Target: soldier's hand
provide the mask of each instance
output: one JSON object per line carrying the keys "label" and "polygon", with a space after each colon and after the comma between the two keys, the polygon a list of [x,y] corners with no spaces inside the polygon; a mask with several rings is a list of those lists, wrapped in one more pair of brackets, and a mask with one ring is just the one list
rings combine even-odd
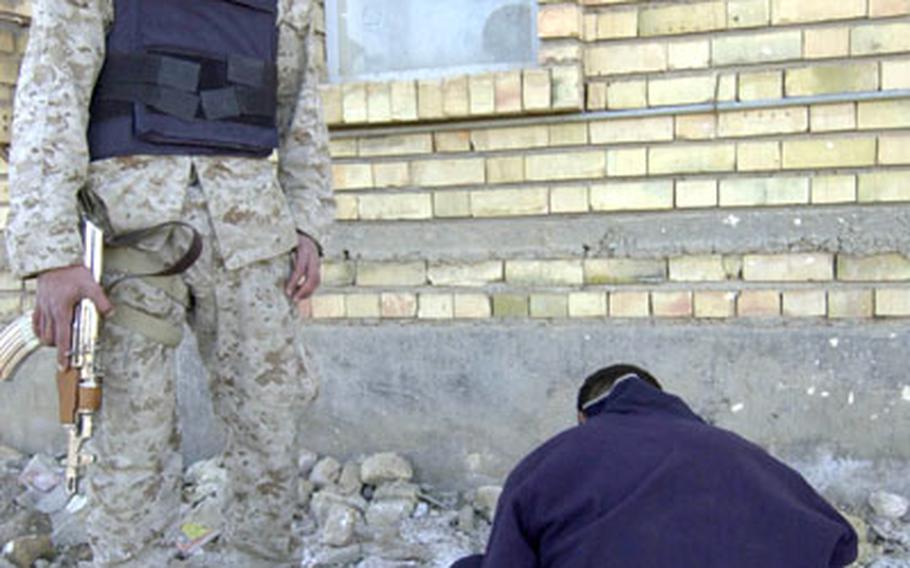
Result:
{"label": "soldier's hand", "polygon": [[309,236],[300,234],[298,238],[298,244],[295,253],[293,270],[285,289],[286,294],[296,303],[309,298],[317,289],[321,281],[321,261],[316,243]]}
{"label": "soldier's hand", "polygon": [[58,364],[63,370],[69,366],[69,351],[71,347],[72,325],[75,309],[79,301],[86,298],[93,302],[101,315],[108,315],[113,310],[113,306],[99,284],[95,282],[90,271],[83,266],[72,266],[42,272],[38,277],[36,308],[33,313],[32,323],[36,335],[45,345],[57,347]]}

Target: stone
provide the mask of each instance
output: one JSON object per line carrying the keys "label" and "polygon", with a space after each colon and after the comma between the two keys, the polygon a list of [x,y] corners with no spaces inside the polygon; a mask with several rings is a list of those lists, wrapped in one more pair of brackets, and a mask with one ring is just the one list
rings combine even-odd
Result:
{"label": "stone", "polygon": [[459,510],[457,520],[457,526],[459,530],[466,533],[470,533],[474,531],[476,527],[476,522],[474,508],[470,505],[465,505]]}
{"label": "stone", "polygon": [[34,456],[26,466],[18,480],[29,489],[36,492],[44,493],[48,493],[63,482],[63,471],[51,457],[39,454]]}
{"label": "stone", "polygon": [[185,492],[185,496],[190,502],[195,502],[207,497],[222,494],[227,482],[227,471],[214,459],[198,461],[190,466],[185,475],[185,480],[188,486]]}
{"label": "stone", "polygon": [[364,483],[370,485],[378,485],[385,482],[402,481],[409,481],[413,476],[413,469],[410,463],[398,454],[392,453],[380,453],[369,457],[365,460],[361,466],[361,478]]}
{"label": "stone", "polygon": [[889,519],[899,519],[907,513],[909,504],[907,499],[899,495],[882,491],[877,491],[870,495],[868,501],[870,506],[877,516]]}
{"label": "stone", "polygon": [[491,522],[495,516],[497,504],[502,492],[502,487],[498,486],[482,486],[477,489],[473,504],[475,509],[482,517]]}
{"label": "stone", "polygon": [[338,488],[341,493],[346,495],[359,494],[362,488],[360,472],[360,464],[352,461],[346,463],[342,469],[337,484]]}
{"label": "stone", "polygon": [[344,548],[329,548],[321,551],[313,557],[305,556],[303,560],[303,566],[311,566],[314,568],[324,568],[346,566],[354,566],[363,556],[363,552],[362,548],[358,543]]}
{"label": "stone", "polygon": [[299,478],[298,481],[298,499],[300,506],[305,508],[309,506],[310,501],[315,490],[315,484],[307,479]]}
{"label": "stone", "polygon": [[0,463],[18,462],[24,459],[24,456],[18,451],[12,448],[5,446],[0,445]]}
{"label": "stone", "polygon": [[39,559],[52,560],[56,554],[49,534],[24,536],[10,541],[3,547],[3,556],[18,568],[29,568]]}
{"label": "stone", "polygon": [[324,544],[335,547],[342,547],[350,545],[353,541],[356,522],[356,511],[347,506],[336,504],[330,507],[325,521],[322,528],[322,533],[320,541]]}
{"label": "stone", "polygon": [[341,464],[335,459],[331,457],[325,457],[315,464],[310,473],[309,479],[314,483],[317,488],[321,488],[335,483],[339,478],[341,471]]}
{"label": "stone", "polygon": [[350,496],[341,495],[328,489],[314,493],[311,500],[309,509],[320,525],[324,525],[332,507],[336,505],[341,505],[351,507],[361,514],[365,511],[368,505],[367,501],[358,495]]}
{"label": "stone", "polygon": [[373,500],[368,507],[366,514],[367,524],[377,533],[381,535],[388,535],[396,532],[401,522],[413,513],[418,502],[419,492],[419,487],[414,484],[400,481],[379,486],[373,496]]}
{"label": "stone", "polygon": [[303,449],[298,458],[298,470],[301,476],[305,477],[309,475],[314,467],[318,462],[319,458],[317,453],[307,449]]}

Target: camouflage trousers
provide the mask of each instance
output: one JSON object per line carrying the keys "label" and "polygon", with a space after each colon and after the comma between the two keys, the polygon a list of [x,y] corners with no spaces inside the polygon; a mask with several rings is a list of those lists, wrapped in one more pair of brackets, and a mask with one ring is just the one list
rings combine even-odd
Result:
{"label": "camouflage trousers", "polygon": [[[293,307],[282,291],[291,266],[287,254],[229,271],[221,259],[201,190],[191,187],[184,209],[184,219],[204,235],[204,255],[181,277],[189,293],[187,298],[142,279],[124,281],[110,292],[116,309],[135,310],[166,321],[179,329],[186,321],[195,333],[203,360],[209,370],[214,408],[227,430],[223,460],[230,479],[222,538],[223,544],[275,562],[287,562],[296,547],[290,533],[297,492],[296,452],[299,448],[299,420],[303,409],[317,392],[316,378],[307,373],[296,336],[298,325]],[[104,400],[92,446],[99,462],[87,469],[90,501],[87,528],[96,566],[163,566],[173,547],[165,541],[180,513],[182,474],[176,406],[175,348],[154,340],[132,326],[118,324],[116,315],[104,325],[99,342],[99,361],[104,380]],[[162,263],[170,263],[187,247],[188,237],[177,230],[148,253]]]}

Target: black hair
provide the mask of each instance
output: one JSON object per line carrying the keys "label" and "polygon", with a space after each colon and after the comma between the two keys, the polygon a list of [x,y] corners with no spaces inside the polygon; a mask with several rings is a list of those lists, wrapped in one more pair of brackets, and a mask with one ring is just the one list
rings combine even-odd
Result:
{"label": "black hair", "polygon": [[660,383],[648,372],[636,366],[627,364],[618,364],[600,369],[586,378],[578,393],[577,402],[577,409],[580,413],[587,402],[597,398],[609,390],[619,378],[629,375],[634,375],[648,383],[659,390],[663,390]]}

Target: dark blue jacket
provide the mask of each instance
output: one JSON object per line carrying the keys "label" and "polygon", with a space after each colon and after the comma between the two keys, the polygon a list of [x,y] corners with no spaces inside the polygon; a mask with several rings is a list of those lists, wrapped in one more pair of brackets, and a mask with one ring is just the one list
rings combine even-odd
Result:
{"label": "dark blue jacket", "polygon": [[500,501],[483,567],[497,568],[551,567],[556,568],[608,567],[637,568],[824,568],[849,565],[857,555],[857,537],[849,523],[816,493],[800,475],[753,444],[732,433],[706,424],[678,398],[661,392],[637,378],[620,382],[611,395],[588,411],[588,422],[554,437],[523,460],[509,477]]}

